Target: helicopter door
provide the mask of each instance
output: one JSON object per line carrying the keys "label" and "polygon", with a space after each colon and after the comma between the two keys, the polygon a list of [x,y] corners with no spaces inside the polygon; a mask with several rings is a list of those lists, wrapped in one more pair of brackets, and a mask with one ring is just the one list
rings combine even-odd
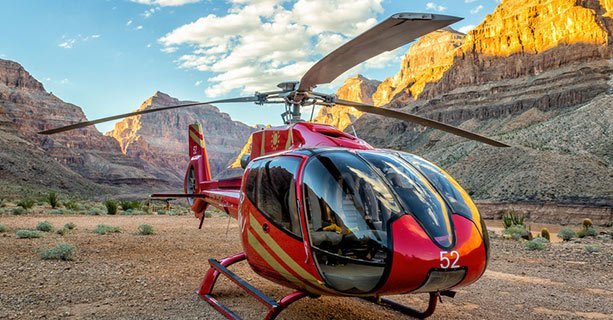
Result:
{"label": "helicopter door", "polygon": [[313,156],[308,162],[304,170],[302,185],[306,206],[312,250],[320,273],[329,286],[340,292],[353,293],[363,293],[372,291],[381,282],[388,260],[391,256],[388,229],[388,222],[393,214],[400,214],[400,208],[393,197],[391,192],[377,174],[362,160],[352,153],[344,151],[329,151]]}
{"label": "helicopter door", "polygon": [[246,194],[249,199],[263,215],[277,227],[284,231],[300,238],[302,236],[296,204],[296,175],[302,158],[290,157],[278,157],[280,158],[269,159],[256,162],[251,167],[247,178],[246,189]]}

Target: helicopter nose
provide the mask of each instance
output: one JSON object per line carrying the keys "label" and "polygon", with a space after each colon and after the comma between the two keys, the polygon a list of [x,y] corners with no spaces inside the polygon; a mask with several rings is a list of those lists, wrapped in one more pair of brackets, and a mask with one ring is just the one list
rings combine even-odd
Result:
{"label": "helicopter nose", "polygon": [[400,294],[412,292],[430,292],[449,289],[469,284],[477,280],[485,271],[487,256],[484,238],[473,222],[461,215],[453,214],[452,218],[454,229],[454,240],[449,247],[441,247],[436,239],[430,237],[412,215],[404,215],[391,224],[393,255],[391,266],[387,280],[380,291],[386,294]]}

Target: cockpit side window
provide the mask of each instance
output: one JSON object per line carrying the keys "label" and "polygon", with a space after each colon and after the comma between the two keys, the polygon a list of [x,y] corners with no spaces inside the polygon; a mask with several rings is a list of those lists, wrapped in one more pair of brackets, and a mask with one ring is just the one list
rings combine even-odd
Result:
{"label": "cockpit side window", "polygon": [[268,160],[263,160],[256,163],[252,166],[248,175],[246,183],[246,192],[249,199],[258,209],[274,223],[278,226],[300,237],[302,236],[296,202],[296,176],[300,165],[301,159],[292,157],[281,157]]}

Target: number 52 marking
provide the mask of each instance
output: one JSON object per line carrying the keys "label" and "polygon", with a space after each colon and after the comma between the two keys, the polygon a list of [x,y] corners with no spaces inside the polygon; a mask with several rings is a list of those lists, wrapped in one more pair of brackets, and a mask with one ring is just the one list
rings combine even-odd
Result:
{"label": "number 52 marking", "polygon": [[453,250],[455,251],[441,251],[440,254],[440,265],[442,269],[454,268],[458,267],[457,263],[460,257],[460,255],[457,251]]}

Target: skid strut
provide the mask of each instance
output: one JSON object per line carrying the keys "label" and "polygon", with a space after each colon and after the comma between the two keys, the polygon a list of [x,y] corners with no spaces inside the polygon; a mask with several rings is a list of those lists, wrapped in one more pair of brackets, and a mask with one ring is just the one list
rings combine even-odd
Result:
{"label": "skid strut", "polygon": [[419,311],[389,299],[378,297],[367,297],[363,299],[377,304],[382,306],[387,307],[402,313],[409,316],[421,319],[427,318],[433,314],[437,306],[437,302],[441,299],[441,295],[443,295],[454,298],[456,292],[450,291],[444,291],[440,292],[429,292],[429,300],[427,309],[424,311]]}
{"label": "skid strut", "polygon": [[293,303],[308,295],[308,293],[301,291],[297,291],[290,294],[277,301],[269,297],[262,292],[234,273],[226,268],[233,264],[247,259],[245,253],[241,253],[236,255],[228,257],[219,261],[213,259],[209,259],[210,266],[197,293],[214,308],[228,319],[240,319],[240,317],[214,297],[212,295],[213,288],[220,274],[225,276],[239,287],[252,296],[268,308],[268,312],[264,319],[269,320],[275,319],[279,314],[283,310]]}

